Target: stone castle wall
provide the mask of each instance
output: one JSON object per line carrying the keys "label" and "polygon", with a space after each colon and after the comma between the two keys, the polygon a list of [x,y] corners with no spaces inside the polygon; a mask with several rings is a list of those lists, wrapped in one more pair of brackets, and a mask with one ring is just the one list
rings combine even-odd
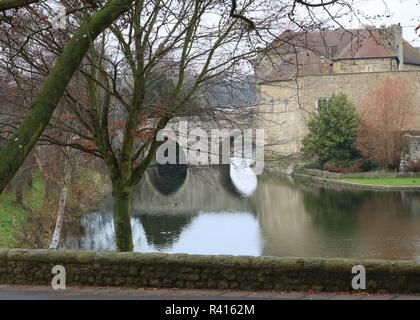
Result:
{"label": "stone castle wall", "polygon": [[381,72],[394,71],[398,69],[398,65],[395,59],[387,58],[379,58],[377,59],[361,59],[345,60],[334,62],[333,67],[334,72],[338,74],[347,73],[377,72]]}
{"label": "stone castle wall", "polygon": [[307,122],[311,113],[316,112],[317,100],[331,97],[334,94],[345,93],[358,110],[368,96],[386,79],[390,77],[396,77],[406,81],[416,95],[414,101],[419,101],[413,106],[412,113],[406,124],[405,130],[420,131],[420,70],[406,70],[404,71],[355,73],[315,76],[303,76],[287,81],[274,81],[259,84],[260,102],[259,112],[260,110],[259,126],[265,128],[268,150],[277,155],[289,155],[299,153],[301,141],[307,132]]}

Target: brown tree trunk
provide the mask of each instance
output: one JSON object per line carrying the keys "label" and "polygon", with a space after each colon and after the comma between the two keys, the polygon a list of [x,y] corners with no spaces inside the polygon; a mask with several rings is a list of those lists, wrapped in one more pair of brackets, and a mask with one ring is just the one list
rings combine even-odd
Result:
{"label": "brown tree trunk", "polygon": [[20,205],[23,205],[23,188],[22,183],[17,183],[15,187],[15,198],[16,202]]}
{"label": "brown tree trunk", "polygon": [[131,211],[131,204],[132,186],[128,186],[124,183],[120,181],[113,181],[113,189],[112,193],[113,197],[113,210],[114,224],[116,247],[116,251],[129,252],[133,251],[133,241],[131,223],[130,219]]}

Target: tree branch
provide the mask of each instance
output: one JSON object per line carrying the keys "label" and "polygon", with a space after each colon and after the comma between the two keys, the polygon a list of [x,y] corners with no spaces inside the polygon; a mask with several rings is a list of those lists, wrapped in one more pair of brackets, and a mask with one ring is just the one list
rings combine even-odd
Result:
{"label": "tree branch", "polygon": [[122,14],[128,10],[133,0],[111,0],[91,17],[79,28],[63,51],[45,82],[33,104],[29,113],[22,124],[0,152],[0,191],[1,193],[12,178],[36,143],[48,124],[58,103],[63,95],[67,86],[73,75],[78,68],[84,56],[95,38],[102,32]]}

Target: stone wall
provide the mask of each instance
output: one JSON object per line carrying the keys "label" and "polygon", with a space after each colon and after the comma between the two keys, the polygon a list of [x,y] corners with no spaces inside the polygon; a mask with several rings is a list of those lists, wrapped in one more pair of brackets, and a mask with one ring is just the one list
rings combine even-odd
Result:
{"label": "stone wall", "polygon": [[407,169],[410,165],[414,163],[416,164],[420,164],[420,136],[407,134],[408,135],[404,135],[403,139],[404,143],[404,149],[401,157],[400,170],[403,171]]}
{"label": "stone wall", "polygon": [[397,69],[398,67],[395,59],[389,58],[382,58],[380,59],[361,59],[343,60],[335,62],[333,66],[334,73],[339,73],[337,74],[346,73],[351,73],[374,72],[380,72],[393,71]]}
{"label": "stone wall", "polygon": [[[311,113],[316,112],[317,100],[331,97],[334,94],[345,93],[358,109],[372,91],[376,89],[384,80],[390,77],[397,77],[406,81],[416,94],[414,101],[420,101],[420,71],[410,70],[407,71],[356,73],[316,76],[302,76],[290,81],[275,81],[258,84],[261,96],[259,126],[265,128],[268,148],[276,154],[284,156],[299,153],[302,138],[307,134],[307,122]],[[412,114],[404,129],[410,131],[420,131],[420,102],[413,106]]]}
{"label": "stone wall", "polygon": [[340,259],[316,259],[260,257],[207,256],[179,254],[131,253],[59,251],[47,250],[28,250],[10,249],[0,251],[0,284],[50,285],[53,276],[51,270],[54,265],[61,265],[66,268],[67,286],[107,286],[189,288],[216,289],[273,290],[352,291],[351,282],[354,276],[351,272],[353,266],[360,264],[366,268],[366,283],[368,292],[420,293],[420,264],[407,261],[392,262],[388,261],[360,261]]}
{"label": "stone wall", "polygon": [[355,173],[338,173],[330,172],[323,170],[312,169],[300,168],[297,173],[304,174],[310,176],[329,179],[336,179],[367,178],[400,178],[411,177],[416,178],[420,177],[420,173],[410,172],[397,172],[379,171],[375,171]]}

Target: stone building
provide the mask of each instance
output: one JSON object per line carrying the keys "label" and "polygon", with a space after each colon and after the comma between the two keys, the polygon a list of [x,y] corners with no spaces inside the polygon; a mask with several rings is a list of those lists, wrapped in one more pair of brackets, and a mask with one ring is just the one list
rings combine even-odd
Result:
{"label": "stone building", "polygon": [[[286,32],[279,36],[277,40],[270,44],[254,66],[259,99],[259,125],[266,129],[266,142],[268,149],[279,155],[289,156],[299,154],[302,139],[307,132],[307,123],[309,115],[317,110],[319,102],[329,98],[334,94],[345,93],[358,109],[372,91],[376,89],[386,78],[393,77],[404,79],[417,95],[414,101],[420,101],[420,49],[412,46],[403,39],[402,27],[398,25],[387,27],[358,30],[346,30],[342,29],[302,33]],[[413,107],[414,113],[406,124],[405,130],[416,131],[420,130],[420,104]]]}

